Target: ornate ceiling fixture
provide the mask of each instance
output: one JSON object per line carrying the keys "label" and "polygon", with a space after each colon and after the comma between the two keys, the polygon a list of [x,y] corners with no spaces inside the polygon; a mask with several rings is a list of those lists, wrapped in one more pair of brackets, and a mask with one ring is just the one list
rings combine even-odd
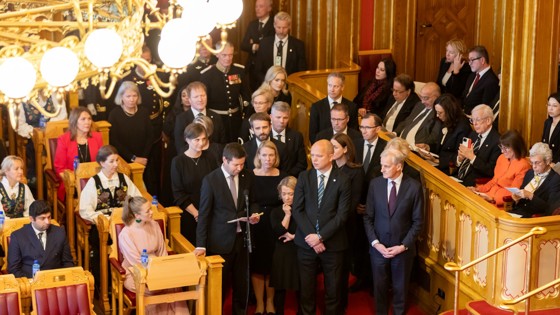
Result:
{"label": "ornate ceiling fixture", "polygon": [[[220,52],[209,47],[205,40],[214,28],[221,29],[221,47],[227,40],[227,29],[233,28],[243,9],[243,0],[169,0],[168,12],[162,12],[157,6],[157,0],[51,0],[47,1],[35,0],[10,1],[0,1],[0,48],[0,88],[0,103],[7,105],[11,123],[15,130],[17,123],[17,117],[21,102],[29,102],[45,116],[52,117],[58,114],[58,110],[54,113],[49,113],[36,103],[38,91],[42,89],[61,100],[65,92],[87,87],[90,83],[98,86],[103,97],[108,98],[112,93],[118,80],[133,66],[139,67],[151,81],[155,91],[164,97],[171,95],[175,88],[177,74],[186,71],[186,67],[197,55],[200,44],[214,53]],[[156,74],[157,67],[140,58],[145,35],[152,29],[161,29],[161,37],[157,50],[164,65],[163,70],[169,73],[169,82],[163,82]]]}

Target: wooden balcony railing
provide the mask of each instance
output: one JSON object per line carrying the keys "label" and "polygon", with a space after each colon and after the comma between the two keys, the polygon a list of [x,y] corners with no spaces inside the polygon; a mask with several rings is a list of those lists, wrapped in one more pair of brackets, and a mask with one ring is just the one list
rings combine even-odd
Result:
{"label": "wooden balcony railing", "polygon": [[[523,301],[528,301],[529,298],[541,293],[545,290],[555,287],[560,285],[560,277],[540,287],[535,289],[528,293],[515,299],[509,300],[504,301],[499,307],[505,309],[512,311],[516,315],[518,314],[518,309],[512,306]],[[525,310],[525,314],[528,315],[530,310],[528,304]]]}

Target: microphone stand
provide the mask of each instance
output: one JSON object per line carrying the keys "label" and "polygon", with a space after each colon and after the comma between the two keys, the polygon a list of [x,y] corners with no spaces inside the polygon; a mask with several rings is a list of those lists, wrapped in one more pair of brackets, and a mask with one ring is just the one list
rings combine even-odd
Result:
{"label": "microphone stand", "polygon": [[246,229],[245,233],[247,250],[247,276],[246,278],[247,284],[246,301],[245,310],[247,310],[249,301],[250,289],[250,255],[252,252],[252,247],[251,234],[249,218],[250,217],[249,194],[248,188],[243,191],[245,202],[245,207],[247,219],[246,224]]}

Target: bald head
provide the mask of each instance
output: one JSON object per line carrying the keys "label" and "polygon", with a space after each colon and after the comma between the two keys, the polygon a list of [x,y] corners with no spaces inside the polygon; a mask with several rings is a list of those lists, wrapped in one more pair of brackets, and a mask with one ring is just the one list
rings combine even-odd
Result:
{"label": "bald head", "polygon": [[436,83],[432,82],[427,82],[422,88],[420,92],[420,97],[422,104],[428,108],[433,109],[434,103],[437,98],[441,95],[441,91],[439,87]]}
{"label": "bald head", "polygon": [[313,165],[315,169],[322,173],[328,171],[332,166],[332,160],[334,149],[330,141],[322,139],[324,140],[319,140],[313,144],[310,151],[311,159]]}

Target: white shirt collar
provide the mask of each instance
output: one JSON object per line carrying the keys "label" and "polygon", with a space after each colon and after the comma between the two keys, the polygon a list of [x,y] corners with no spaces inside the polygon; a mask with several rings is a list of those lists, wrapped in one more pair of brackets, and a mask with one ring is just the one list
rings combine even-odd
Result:
{"label": "white shirt collar", "polygon": [[280,41],[284,42],[283,43],[283,47],[287,44],[289,37],[289,35],[282,39],[281,39],[276,35],[275,34],[275,39],[274,43],[275,45]]}
{"label": "white shirt collar", "polygon": [[488,66],[488,67],[478,72],[478,73],[481,79],[483,76],[483,75],[487,73],[491,68],[491,66]]}
{"label": "white shirt collar", "polygon": [[6,190],[8,194],[15,189],[16,193],[19,187],[19,182],[15,182],[17,183],[13,186],[15,187],[10,187],[9,182],[6,176],[3,176],[1,182],[4,187]]}
{"label": "white shirt collar", "polygon": [[206,110],[200,111],[197,110],[192,107],[191,106],[192,113],[193,111],[193,116],[196,118],[197,117],[199,113],[201,113],[206,116],[207,116],[206,114]]}
{"label": "white shirt collar", "polygon": [[391,181],[395,181],[395,182],[397,186],[398,187],[399,187],[402,181],[403,177],[403,173],[401,170],[401,173],[397,178],[393,179],[387,179],[389,187],[391,187]]}
{"label": "white shirt collar", "polygon": [[368,141],[364,139],[364,146],[367,151],[367,145],[369,144],[374,146],[375,147],[378,141],[379,137],[376,137],[372,142],[368,142]]}
{"label": "white shirt collar", "polygon": [[337,99],[333,99],[329,96],[327,96],[329,103],[329,105],[332,109],[333,105],[333,102],[337,102],[339,104],[343,103],[342,102],[342,96],[341,96]]}
{"label": "white shirt collar", "polygon": [[265,18],[261,19],[259,19],[259,22],[263,23],[263,27],[265,26],[268,21],[270,17],[268,14]]}

